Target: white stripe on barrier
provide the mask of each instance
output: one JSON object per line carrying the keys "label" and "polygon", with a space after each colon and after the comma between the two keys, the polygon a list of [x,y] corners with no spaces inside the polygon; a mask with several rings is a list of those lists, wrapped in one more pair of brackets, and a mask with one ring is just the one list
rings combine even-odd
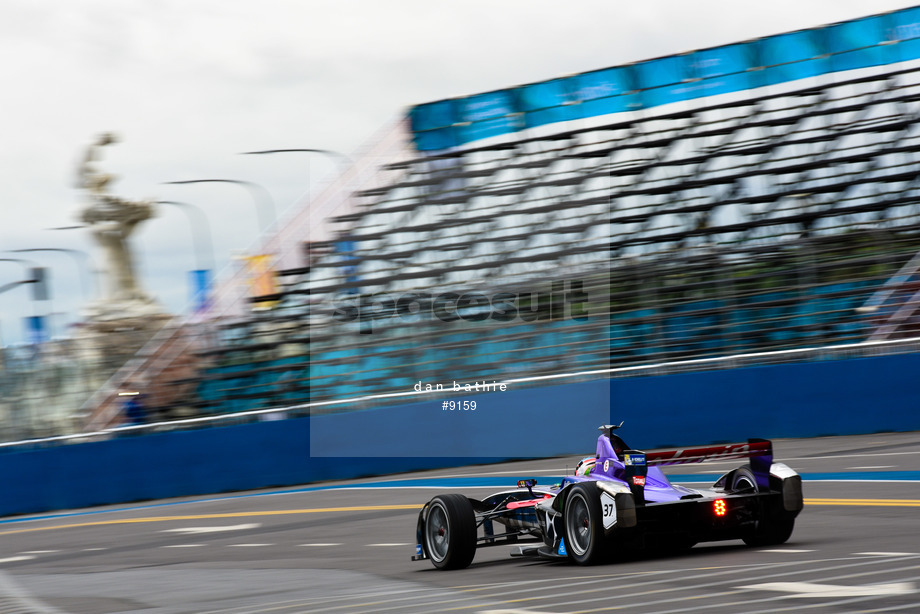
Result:
{"label": "white stripe on barrier", "polygon": [[[920,343],[920,337],[905,339],[861,342],[857,343],[752,353],[623,367],[510,379],[495,384],[516,384],[582,377],[611,376],[646,371],[674,370],[683,368],[757,359],[776,359],[786,356],[794,356],[820,352],[840,354],[855,350],[863,351]],[[308,409],[387,399],[412,397],[452,392],[448,390],[414,391],[386,393],[334,400],[312,402],[282,407],[184,419],[140,425],[122,426],[85,433],[0,443],[0,447],[25,446],[48,443],[62,443],[78,439],[88,439],[135,431],[152,430],[172,427],[252,418],[274,414],[282,416],[289,412]]]}

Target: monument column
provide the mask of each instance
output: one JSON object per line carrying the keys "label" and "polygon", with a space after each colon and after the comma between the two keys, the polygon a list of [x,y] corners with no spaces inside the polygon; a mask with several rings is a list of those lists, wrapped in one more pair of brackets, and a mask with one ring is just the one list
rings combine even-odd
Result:
{"label": "monument column", "polygon": [[78,187],[84,191],[85,203],[78,217],[90,230],[103,255],[105,286],[103,297],[88,303],[83,312],[85,320],[78,335],[83,353],[97,366],[93,370],[93,386],[99,387],[132,357],[170,318],[157,301],[142,289],[135,266],[130,240],[140,224],[154,216],[154,203],[150,200],[133,201],[110,194],[109,187],[115,176],[100,171],[97,166],[104,147],[118,142],[112,133],[104,133],[88,147],[86,154],[78,169]]}

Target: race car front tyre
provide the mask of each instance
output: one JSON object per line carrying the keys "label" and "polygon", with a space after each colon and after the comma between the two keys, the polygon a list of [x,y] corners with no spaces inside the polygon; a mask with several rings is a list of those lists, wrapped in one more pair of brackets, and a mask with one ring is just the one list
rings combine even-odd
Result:
{"label": "race car front tyre", "polygon": [[477,531],[475,517],[472,505],[465,496],[457,494],[438,495],[429,502],[427,515],[424,522],[423,534],[428,555],[435,567],[439,569],[461,569],[469,566],[475,555]]}
{"label": "race car front tyre", "polygon": [[594,482],[584,482],[573,486],[565,501],[563,518],[565,546],[568,556],[579,565],[592,565],[601,559],[605,542],[600,501],[600,492]]}

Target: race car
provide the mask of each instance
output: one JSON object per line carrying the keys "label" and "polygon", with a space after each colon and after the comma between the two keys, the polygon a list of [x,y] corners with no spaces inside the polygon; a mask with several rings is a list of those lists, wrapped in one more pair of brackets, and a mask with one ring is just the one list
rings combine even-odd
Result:
{"label": "race car", "polygon": [[[573,475],[564,477],[559,484],[538,489],[536,480],[520,480],[516,489],[502,491],[480,500],[457,494],[439,494],[424,505],[418,516],[416,553],[411,560],[430,560],[437,569],[458,569],[470,566],[477,548],[531,541],[543,545],[518,547],[511,555],[573,561],[580,565],[592,565],[619,552],[647,548],[688,548],[700,542],[739,539],[752,546],[778,545],[788,540],[803,504],[801,476],[784,464],[773,462],[772,442],[762,439],[750,439],[746,442],[644,452],[630,449],[614,431],[623,425],[601,425],[595,455],[580,461]],[[748,457],[749,461],[723,475],[708,489],[697,490],[670,483],[659,466]]]}

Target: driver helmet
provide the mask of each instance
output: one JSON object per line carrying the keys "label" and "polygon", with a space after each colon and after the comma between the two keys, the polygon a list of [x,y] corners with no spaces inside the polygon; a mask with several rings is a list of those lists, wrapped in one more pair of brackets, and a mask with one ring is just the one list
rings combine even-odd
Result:
{"label": "driver helmet", "polygon": [[587,457],[581,460],[577,465],[575,471],[575,476],[588,476],[594,467],[597,461],[596,457]]}

